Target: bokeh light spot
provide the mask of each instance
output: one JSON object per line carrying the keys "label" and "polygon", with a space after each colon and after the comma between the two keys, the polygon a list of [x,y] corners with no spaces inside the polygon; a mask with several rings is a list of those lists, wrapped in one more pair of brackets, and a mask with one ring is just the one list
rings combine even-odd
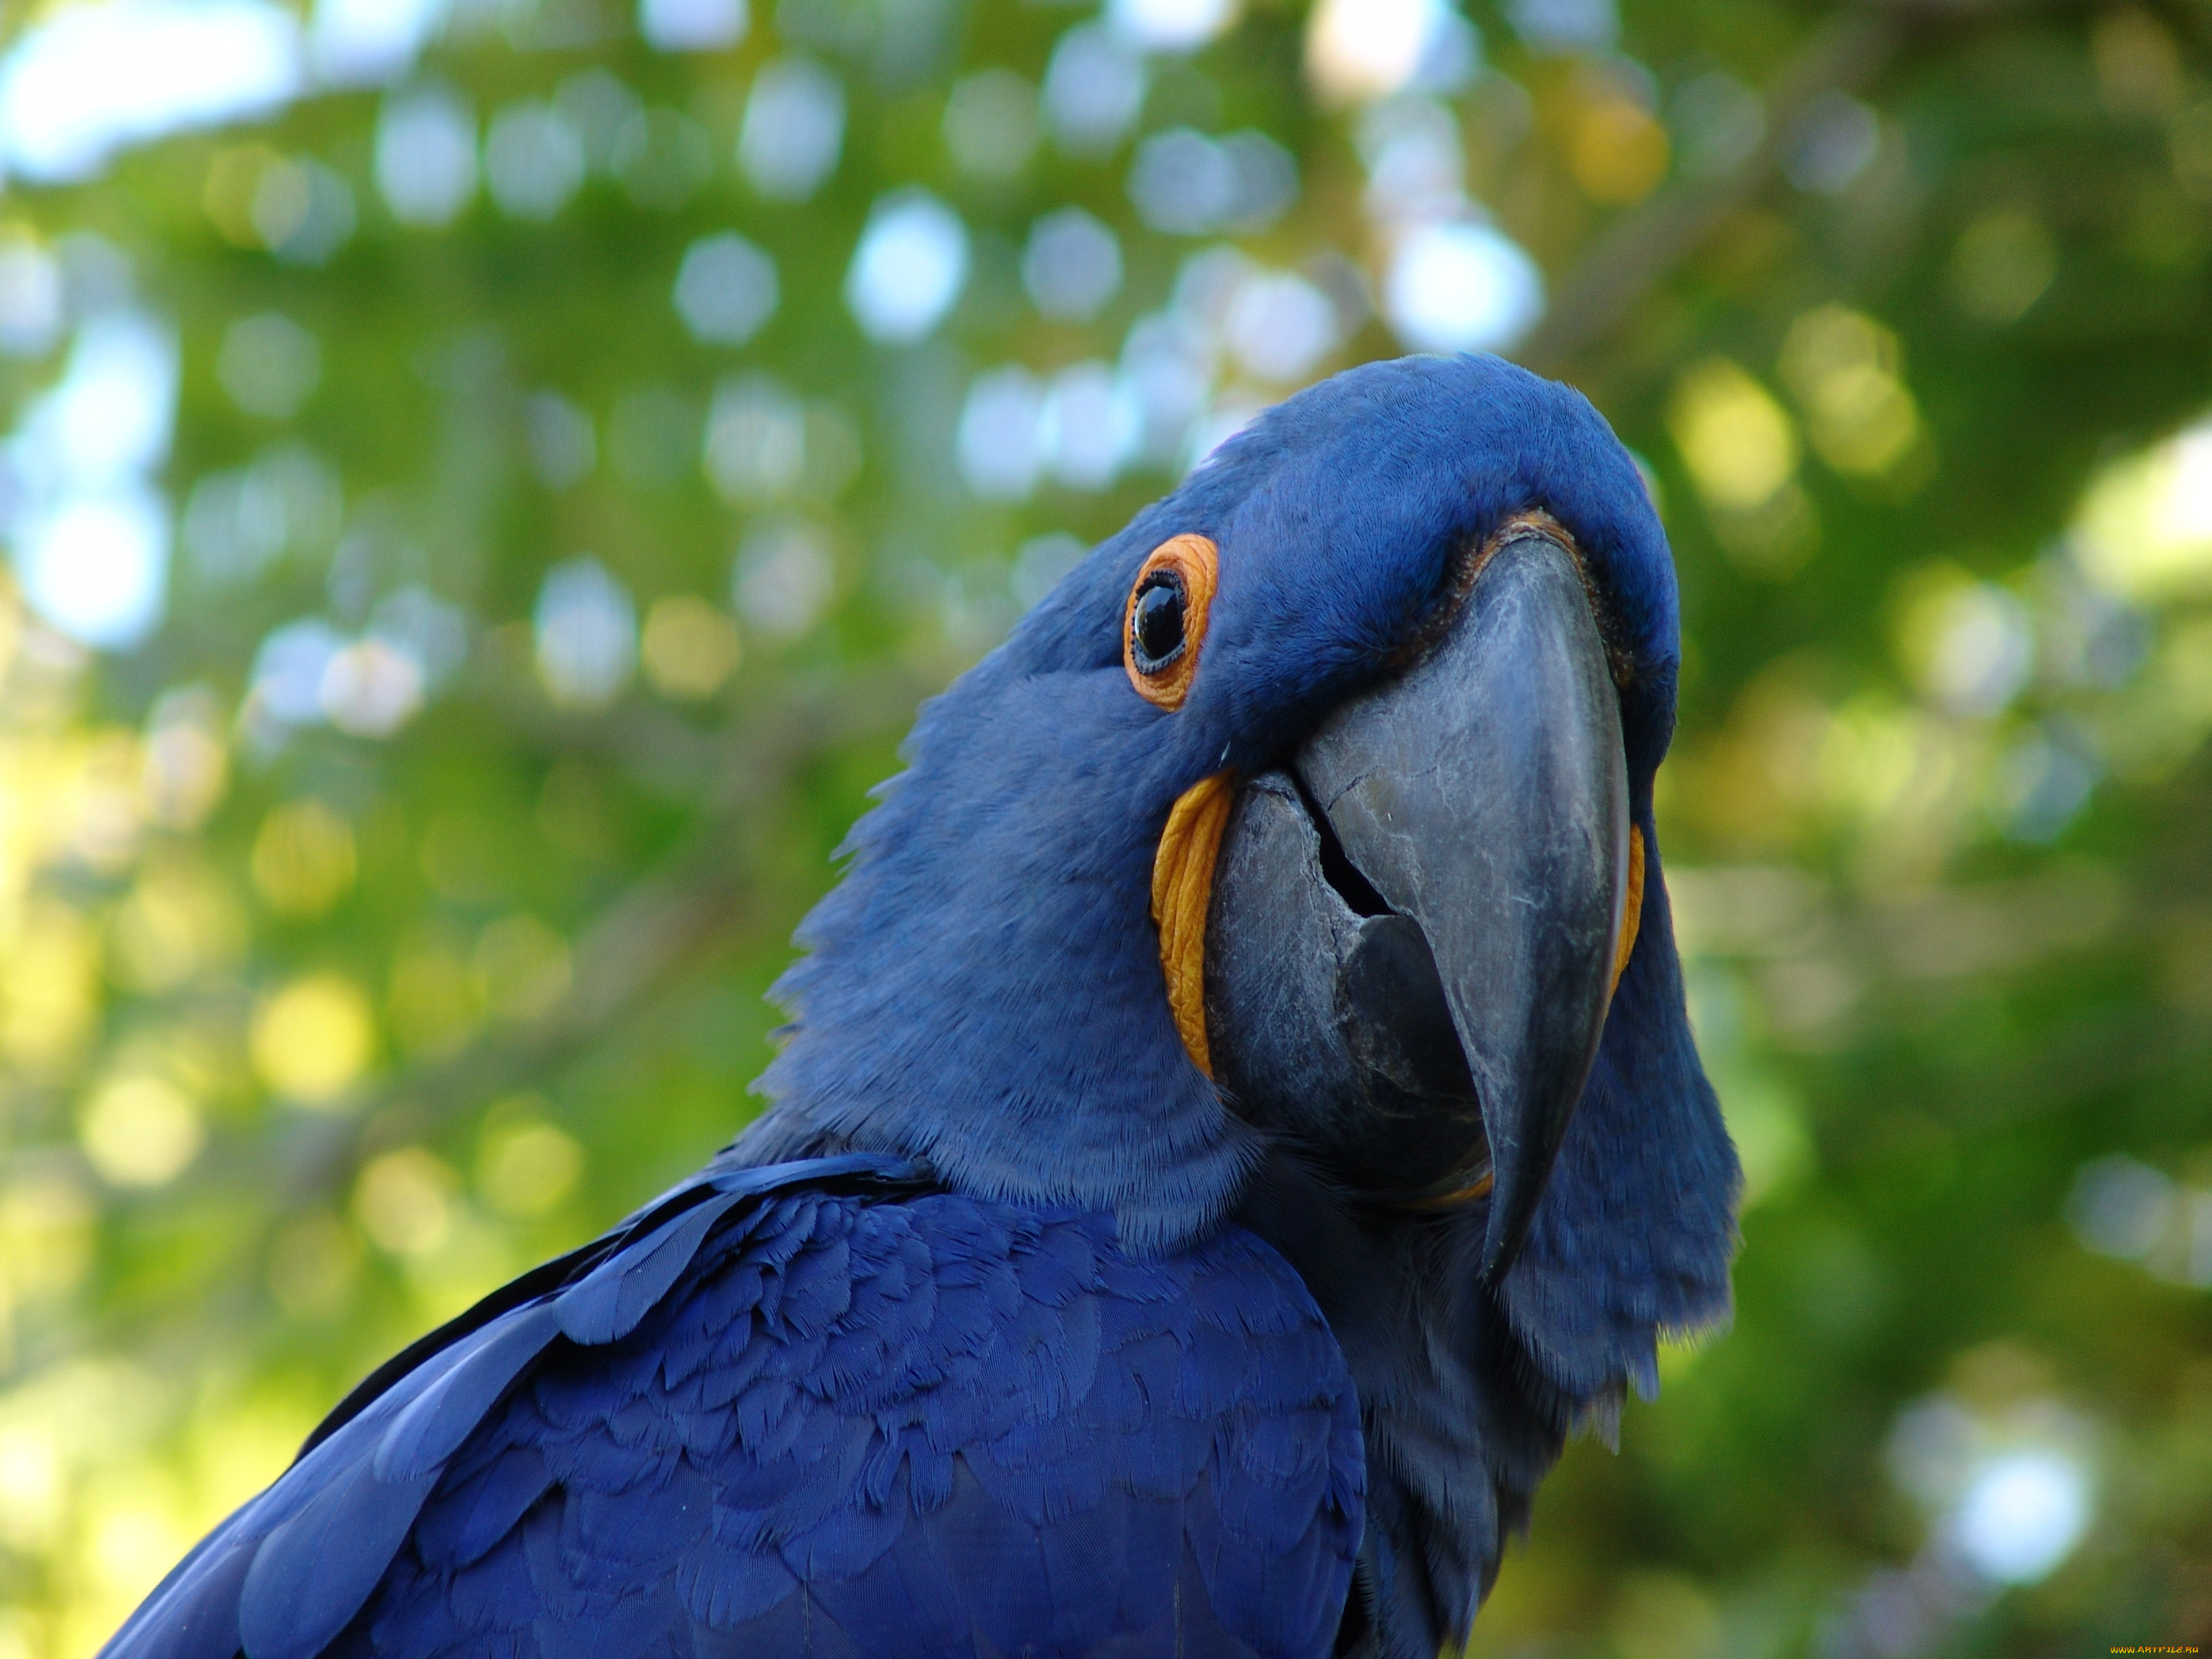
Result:
{"label": "bokeh light spot", "polygon": [[144,491],[75,497],[50,515],[34,521],[17,545],[16,563],[25,596],[41,617],[66,635],[88,645],[124,651],[140,643],[161,620],[166,597],[169,548],[168,517],[159,499]]}
{"label": "bokeh light spot", "polygon": [[367,1000],[351,980],[325,972],[300,977],[264,1000],[254,1013],[250,1036],[250,1050],[256,1070],[276,1095],[301,1105],[319,1109],[336,1106],[374,1057],[374,1027]]}
{"label": "bokeh light spot", "polygon": [[729,617],[707,601],[694,595],[674,595],[656,601],[647,615],[641,650],[647,678],[659,694],[677,701],[697,701],[710,696],[724,684],[740,660],[741,650],[738,633]]}
{"label": "bokeh light spot", "polygon": [[627,589],[594,560],[587,556],[565,561],[546,573],[534,614],[537,665],[540,680],[551,700],[564,707],[592,709],[607,707],[629,683],[636,663],[637,629],[635,605]]}
{"label": "bokeh light spot", "polygon": [[733,598],[739,615],[762,635],[776,639],[793,639],[810,630],[827,607],[836,583],[836,565],[828,539],[817,527],[798,520],[764,522],[748,532],[739,547],[733,577]]}
{"label": "bokeh light spot", "polygon": [[155,1188],[172,1181],[198,1156],[206,1135],[198,1106],[174,1085],[157,1076],[143,1074],[114,1079],[95,1091],[84,1110],[79,1135],[88,1158],[102,1178],[118,1188]]}
{"label": "bokeh light spot", "polygon": [[2142,1260],[2169,1236],[2178,1212],[2180,1196],[2175,1182],[2161,1171],[2130,1157],[2115,1155],[2087,1162],[2077,1173],[2065,1203],[2065,1217],[2085,1247],[2100,1254],[2127,1260]]}
{"label": "bokeh light spot", "polygon": [[1134,125],[1145,100],[1148,78],[1144,59],[1111,30],[1087,22],[1069,29],[1057,42],[1048,62],[1042,92],[1045,117],[1058,145],[1072,155],[1096,156],[1111,153]]}
{"label": "bokeh light spot", "polygon": [[1531,51],[1541,55],[1602,52],[1613,46],[1620,32],[1620,21],[1614,0],[1509,0],[1504,10],[1514,29]]}
{"label": "bokeh light spot", "polygon": [[1009,70],[994,67],[956,81],[947,97],[941,128],[947,149],[963,171],[985,178],[1005,179],[1019,174],[1034,154],[1042,137],[1036,90],[1026,79]]}
{"label": "bokeh light spot", "polygon": [[1218,139],[1188,127],[1178,127],[1149,136],[1137,148],[1127,183],[1130,199],[1148,224],[1168,234],[1197,236],[1225,231],[1247,233],[1265,228],[1280,216],[1297,197],[1298,181],[1296,162],[1287,151],[1264,133],[1248,128]]}
{"label": "bokeh light spot", "polygon": [[1278,384],[1297,383],[1307,378],[1338,343],[1338,317],[1328,296],[1301,276],[1278,273],[1258,273],[1239,284],[1224,319],[1224,339],[1237,362],[1257,379]]}
{"label": "bokeh light spot", "polygon": [[1577,123],[1569,159],[1577,182],[1593,200],[1606,205],[1628,206],[1643,200],[1664,179],[1670,156],[1666,131],[1648,112],[1625,98],[1603,98],[1584,111]]}
{"label": "bokeh light spot", "polygon": [[322,266],[351,238],[358,220],[352,190],[342,175],[315,160],[276,158],[258,171],[246,211],[254,241],[289,264]]}
{"label": "bokeh light spot", "polygon": [[808,58],[792,56],[772,61],[758,70],[747,101],[738,142],[738,163],[757,194],[770,201],[802,202],[810,199],[836,169],[842,142],[846,115],[844,88],[836,75]]}
{"label": "bokeh light spot", "polygon": [[1043,216],[1033,225],[1022,260],[1023,284],[1042,315],[1060,320],[1085,322],[1096,316],[1120,289],[1123,275],[1120,243],[1109,226],[1079,208],[1067,208]]}
{"label": "bokeh light spot", "polygon": [[583,1149],[573,1136],[540,1118],[500,1115],[495,1107],[483,1134],[477,1165],[477,1183],[488,1206],[499,1214],[526,1219],[541,1218],[557,1209],[579,1185],[586,1165]]}
{"label": "bokeh light spot", "polygon": [[2212,422],[2202,422],[2148,451],[2114,461],[2094,479],[2077,514],[2075,538],[2082,567],[2090,578],[2110,592],[2139,600],[2178,599],[2199,594],[2212,587]]}
{"label": "bokeh light spot", "polygon": [[354,836],[347,822],[319,800],[310,798],[283,804],[268,813],[253,841],[250,866],[255,884],[270,904],[281,914],[308,919],[321,915],[353,887],[357,865]]}
{"label": "bokeh light spot", "polygon": [[1305,69],[1322,97],[1334,101],[1373,100],[1399,92],[1412,83],[1437,49],[1441,37],[1455,21],[1466,27],[1445,0],[1322,0],[1309,16],[1305,41]]}
{"label": "bokeh light spot", "polygon": [[1895,334],[1870,318],[1839,305],[1816,307],[1796,319],[1785,337],[1779,361],[1781,376],[1807,415],[1808,436],[1816,453],[1838,471],[1877,477],[1893,471],[1923,439],[1923,426],[1916,400],[1902,381]]}
{"label": "bokeh light spot", "polygon": [[431,84],[389,95],[383,105],[376,129],[374,167],[378,187],[395,220],[404,224],[436,228],[450,224],[469,205],[478,184],[476,121],[466,103],[450,90]]}
{"label": "bokeh light spot", "polygon": [[149,711],[145,741],[144,782],[149,809],[155,820],[171,828],[189,830],[198,828],[222,798],[228,779],[228,757],[214,697],[204,687],[189,686],[164,694]]}
{"label": "bokeh light spot", "polygon": [[969,389],[956,433],[956,454],[961,474],[971,491],[986,499],[1019,501],[1033,492],[1044,460],[1040,427],[1043,411],[1044,390],[1024,368],[1009,366],[979,375]]}
{"label": "bokeh light spot", "polygon": [[315,0],[309,36],[309,52],[319,79],[328,85],[342,87],[386,82],[405,74],[447,16],[452,0]]}
{"label": "bokeh light spot", "polygon": [[1880,149],[1881,135],[1879,118],[1869,106],[1841,92],[1829,91],[1815,97],[1799,117],[1784,159],[1784,168],[1791,182],[1802,189],[1820,194],[1839,194],[1866,173]]}
{"label": "bokeh light spot", "polygon": [[927,193],[915,189],[882,198],[872,209],[848,272],[844,289],[847,303],[869,337],[887,343],[910,343],[928,336],[957,298],[967,280],[969,256],[967,228],[954,212]]}
{"label": "bokeh light spot", "polygon": [[1492,227],[1465,222],[1424,225],[1403,237],[1392,258],[1384,283],[1383,310],[1393,329],[1409,348],[1426,351],[1498,350],[1508,349],[1532,327],[1545,309],[1543,278],[1534,261],[1520,246]]}
{"label": "bokeh light spot", "polygon": [[1111,26],[1126,39],[1145,50],[1170,52],[1191,52],[1224,33],[1237,22],[1242,9],[1237,0],[1109,0],[1105,14]]}
{"label": "bokeh light spot", "polygon": [[1696,178],[1723,177],[1747,161],[1765,138],[1766,129],[1765,103],[1758,92],[1723,70],[1714,69],[1689,78],[1675,89],[1669,101],[1670,117],[1684,172]]}
{"label": "bokeh light spot", "polygon": [[107,3],[64,8],[20,36],[0,64],[0,162],[8,171],[48,182],[83,179],[97,173],[116,150],[178,130],[210,125],[280,107],[301,88],[302,58],[299,28],[290,13],[263,0],[107,0]]}
{"label": "bokeh light spot", "polygon": [[564,113],[550,104],[523,100],[496,111],[486,134],[483,153],[484,177],[495,203],[511,217],[541,222],[557,216],[583,184],[586,163],[582,137]]}
{"label": "bokeh light spot", "polygon": [[640,33],[654,50],[672,52],[714,51],[734,46],[744,39],[750,22],[747,0],[639,0],[637,16]]}
{"label": "bokeh light spot", "polygon": [[1143,412],[1132,389],[1103,362],[1094,361],[1068,366],[1051,380],[1039,415],[1037,445],[1050,473],[1058,482],[1074,489],[1097,490],[1108,487],[1134,456],[1142,431]]}
{"label": "bokeh light spot", "polygon": [[2007,1583],[2030,1583],[2046,1577],[2072,1551],[2091,1518],[2087,1474],[2075,1460],[2055,1449],[2027,1449],[1997,1455],[1975,1475],[1963,1497],[1954,1525],[1954,1536],[1967,1559],[1986,1577]]}
{"label": "bokeh light spot", "polygon": [[375,738],[388,737],[406,723],[422,708],[426,687],[426,666],[410,644],[373,633],[337,647],[325,664],[318,692],[318,707],[336,729],[354,736]]}
{"label": "bokeh light spot", "polygon": [[2016,321],[2035,305],[2054,282],[2058,265],[2057,244],[2039,216],[2021,207],[1992,209],[1970,222],[1957,240],[1949,269],[1951,293],[1961,309],[1976,320],[1999,328]]}
{"label": "bokeh light spot", "polygon": [[129,990],[160,994],[234,967],[243,956],[248,925],[229,886],[205,861],[184,848],[165,848],[147,860],[138,882],[114,914],[110,937],[112,951],[112,970],[118,985]]}
{"label": "bokeh light spot", "polygon": [[394,1256],[422,1256],[435,1251],[452,1236],[459,1181],[449,1166],[422,1147],[410,1146],[386,1152],[364,1165],[354,1188],[352,1212],[369,1240]]}
{"label": "bokeh light spot", "polygon": [[1724,510],[1749,511],[1764,506],[1790,482],[1797,464],[1797,437],[1789,417],[1765,388],[1735,363],[1713,357],[1689,367],[1678,380],[1668,408],[1668,426],[1697,485],[1710,503]]}
{"label": "bokeh light spot", "polygon": [[2033,620],[2027,605],[2017,596],[1992,584],[1963,580],[1952,572],[1939,569],[1929,575],[1904,608],[1899,627],[1900,655],[1931,700],[1955,714],[1992,716],[2008,706],[2027,685],[2036,659]]}
{"label": "bokeh light spot", "polygon": [[313,334],[281,313],[270,312],[240,319],[226,331],[216,360],[216,377],[239,408],[247,413],[277,421],[295,415],[321,381],[322,366],[321,345]]}
{"label": "bokeh light spot", "polygon": [[687,248],[678,269],[674,291],[675,307],[694,336],[705,343],[735,345],[747,343],[775,312],[780,291],[775,263],[768,254],[733,231],[698,239]]}
{"label": "bokeh light spot", "polygon": [[755,372],[726,380],[718,386],[710,406],[703,442],[702,463],[715,492],[732,505],[756,505],[780,501],[795,491],[805,472],[807,458],[807,413],[799,400],[772,376]]}
{"label": "bokeh light spot", "polygon": [[557,492],[569,489],[591,474],[599,461],[597,429],[589,413],[557,391],[546,389],[532,395],[525,409],[525,434],[533,472],[546,488]]}
{"label": "bokeh light spot", "polygon": [[59,337],[64,319],[64,289],[58,261],[33,238],[20,232],[0,237],[0,353],[16,357],[38,357],[50,349]]}

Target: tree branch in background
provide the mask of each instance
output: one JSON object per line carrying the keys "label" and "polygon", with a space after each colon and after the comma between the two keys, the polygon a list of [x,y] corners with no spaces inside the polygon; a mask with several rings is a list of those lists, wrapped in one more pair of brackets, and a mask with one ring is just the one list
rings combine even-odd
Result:
{"label": "tree branch in background", "polygon": [[[1940,9],[1881,6],[1850,9],[1829,21],[1781,71],[1765,96],[1766,125],[1760,141],[1730,171],[1711,179],[1680,182],[1617,223],[1582,261],[1534,332],[1514,355],[1541,374],[1557,375],[1607,333],[1731,215],[1770,182],[1802,134],[1802,118],[1819,98],[1862,89],[1882,74],[1906,38],[1915,15],[1935,15]],[[1942,6],[1941,15],[1956,15],[1962,8]]]}

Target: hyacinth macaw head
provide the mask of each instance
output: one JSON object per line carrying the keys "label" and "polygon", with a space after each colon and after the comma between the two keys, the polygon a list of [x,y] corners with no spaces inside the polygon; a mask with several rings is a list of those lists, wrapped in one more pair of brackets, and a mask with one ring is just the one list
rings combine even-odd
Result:
{"label": "hyacinth macaw head", "polygon": [[956,1186],[1112,1210],[1139,1248],[1169,1247],[1217,1223],[1264,1156],[1296,1155],[1355,1203],[1479,1218],[1480,1276],[1551,1302],[1590,1276],[1620,1311],[1571,1320],[1616,1365],[1607,1323],[1695,1324],[1723,1299],[1736,1167],[1690,1040],[1652,817],[1653,780],[1672,734],[1679,655],[1676,583],[1662,529],[1634,461],[1581,395],[1490,356],[1370,363],[1269,410],[1066,575],[994,652],[924,709],[898,776],[848,840],[849,870],[799,933],[809,951],[778,987],[794,1021],[764,1084],[783,1117],[823,1136],[923,1156]]}

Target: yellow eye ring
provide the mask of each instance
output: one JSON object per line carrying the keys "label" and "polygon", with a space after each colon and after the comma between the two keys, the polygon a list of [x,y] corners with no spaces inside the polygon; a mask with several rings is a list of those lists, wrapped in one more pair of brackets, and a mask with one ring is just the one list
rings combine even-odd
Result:
{"label": "yellow eye ring", "polygon": [[1171,538],[1152,551],[1140,568],[1126,604],[1122,637],[1125,671],[1139,696],[1170,712],[1182,705],[1196,671],[1218,580],[1218,558],[1216,544],[1202,536],[1187,532]]}

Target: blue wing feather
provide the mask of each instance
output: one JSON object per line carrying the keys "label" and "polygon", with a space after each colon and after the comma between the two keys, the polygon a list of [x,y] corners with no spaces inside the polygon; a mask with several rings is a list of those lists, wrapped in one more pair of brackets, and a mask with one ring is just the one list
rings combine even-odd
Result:
{"label": "blue wing feather", "polygon": [[1304,1287],[1272,1249],[1233,1227],[1177,1256],[1135,1260],[1121,1253],[1110,1217],[1026,1208],[926,1188],[911,1164],[860,1156],[711,1175],[653,1206],[539,1294],[463,1324],[449,1347],[428,1343],[269,1492],[244,1508],[118,1636],[112,1659],[229,1659],[241,1631],[250,1659],[433,1659],[447,1653],[527,1659],[937,1658],[951,1655],[1325,1654],[1359,1545],[1364,1480],[1357,1403],[1339,1352]]}

